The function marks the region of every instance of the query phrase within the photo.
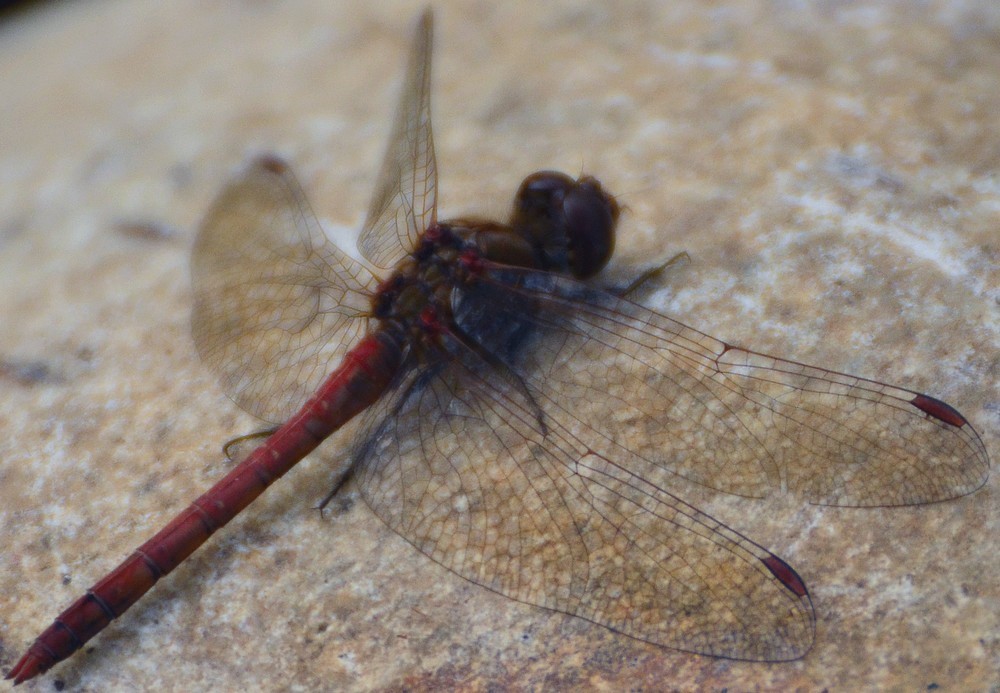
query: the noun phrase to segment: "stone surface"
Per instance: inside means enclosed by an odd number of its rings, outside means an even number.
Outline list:
[[[929,392],[956,405],[977,426],[995,462],[1000,436],[1000,12],[995,3],[626,3],[617,11],[600,4],[519,2],[453,2],[438,6],[434,106],[443,216],[474,212],[502,215],[521,176],[541,166],[597,174],[628,208],[610,276],[619,281],[684,249],[693,258],[645,300],[658,309],[731,342]],[[394,3],[366,9],[330,2],[40,3],[0,23],[0,389],[0,663],[5,671],[59,611],[224,472],[220,443],[256,425],[230,403],[198,360],[188,335],[188,249],[200,216],[227,175],[253,152],[277,151],[292,159],[319,215],[346,238],[359,226],[382,151],[416,4]],[[623,689],[990,689],[1000,671],[1000,514],[995,481],[959,502],[899,510],[848,510],[698,496],[689,499],[790,561],[809,584],[818,619],[817,644],[802,661],[776,665],[716,660],[661,650],[572,618],[512,602],[453,576],[417,553],[351,496],[326,520],[310,509],[323,495],[346,439],[337,438],[298,468],[120,621],[36,685],[43,691],[62,681],[67,690],[408,689],[519,687]]]

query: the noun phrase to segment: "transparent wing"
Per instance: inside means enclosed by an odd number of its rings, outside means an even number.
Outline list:
[[[456,358],[417,377],[356,455],[361,494],[376,514],[424,554],[466,579],[514,599],[584,618],[639,639],[681,650],[737,659],[778,661],[799,658],[809,649],[814,637],[814,615],[804,584],[781,559],[610,459],[592,453],[585,442],[548,415],[551,402],[536,397],[461,348]]]
[[[359,337],[367,331],[370,296],[376,282],[369,272],[327,239],[286,163],[274,157],[257,158],[223,189],[210,208],[195,241],[192,260],[193,299],[192,332],[199,355],[219,377],[227,393],[245,410],[269,422],[283,422],[302,405]]]
[[[934,502],[972,493],[985,483],[990,468],[985,448],[972,426],[952,407],[925,395],[881,383],[736,348],[626,300],[550,274],[497,267],[479,286],[468,291],[459,310],[470,333],[480,332],[496,324],[523,324],[521,339],[533,340],[509,352],[510,367],[537,392],[548,417],[578,434],[597,455],[621,463],[635,473],[665,484],[672,473],[707,487],[748,497],[762,497],[774,491],[789,492],[814,503],[843,506],[895,506]]]
[[[414,249],[419,235],[435,222],[437,173],[431,126],[430,103],[430,68],[432,40],[432,15],[429,9],[422,14],[415,32],[394,123],[365,222],[358,243],[362,255],[379,268],[389,268]]]

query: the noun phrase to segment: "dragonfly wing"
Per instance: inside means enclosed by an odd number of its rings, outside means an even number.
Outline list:
[[[458,348],[454,360],[418,378],[359,451],[356,461],[361,495],[380,518],[428,557],[468,580],[516,600],[581,617],[633,637],[675,649],[737,659],[776,661],[800,658],[813,642],[815,618],[804,584],[783,560],[608,458],[593,454],[585,443],[538,408],[531,394],[472,353]]]
[[[368,271],[328,240],[286,162],[268,155],[255,160],[223,188],[202,223],[195,242],[192,260],[193,301],[192,330],[198,352],[207,365],[218,375],[228,394],[244,409],[260,418],[276,423],[286,420],[313,392],[358,338],[367,331],[370,299],[376,281]]]
[[[486,315],[490,324],[519,321],[530,326],[531,345],[510,352],[511,367],[545,399],[545,410],[568,429],[578,429],[590,448],[608,459],[619,460],[637,474],[667,483],[674,474],[716,490],[757,498],[776,491],[790,492],[817,504],[848,506],[898,506],[939,501],[971,493],[984,484],[990,468],[984,445],[970,423],[947,404],[915,392],[734,347],[624,299],[554,275],[497,267],[480,286],[464,293],[468,316]],[[528,312],[518,302],[533,302]]]
[[[435,222],[437,173],[431,126],[430,99],[431,52],[432,44],[432,15],[429,9],[423,13],[415,31],[394,123],[364,225],[358,241],[360,252],[377,267],[390,268],[414,249],[421,233]]]

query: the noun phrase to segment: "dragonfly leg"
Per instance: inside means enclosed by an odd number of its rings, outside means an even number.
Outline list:
[[[279,426],[274,427],[254,432],[236,437],[226,442],[223,447],[223,451],[227,459],[231,462],[238,461],[238,457],[245,456],[238,453],[233,455],[233,449],[240,446],[247,441],[254,441],[258,442],[269,437],[278,430]]]
[[[337,496],[342,489],[354,476],[354,465],[352,465],[337,481],[331,491],[321,502],[316,508],[322,517],[325,509],[330,502]]]
[[[690,255],[685,251],[681,251],[662,264],[657,265],[643,272],[635,279],[622,289],[613,291],[620,296],[627,298],[633,298],[633,294],[646,286],[652,280],[661,278],[666,272],[675,266],[681,266],[691,261]]]

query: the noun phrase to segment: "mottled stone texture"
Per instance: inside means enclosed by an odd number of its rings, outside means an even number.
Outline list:
[[[503,213],[521,176],[541,167],[593,172],[627,207],[610,276],[619,281],[684,249],[692,256],[644,301],[727,341],[922,390],[953,403],[975,423],[995,460],[1000,452],[1000,10],[995,2],[857,3],[720,2],[540,3],[455,2],[438,5],[435,113],[443,214]],[[251,153],[273,149],[292,159],[318,214],[346,239],[360,224],[390,121],[416,4],[309,3],[97,1],[41,4],[5,17],[0,25],[0,586],[0,660],[5,670],[54,615],[224,471],[221,442],[256,425],[230,403],[198,360],[188,335],[188,251],[199,217],[228,173]],[[58,679],[70,690],[567,688],[632,689],[800,689],[988,690],[1000,670],[1000,517],[995,480],[972,497],[933,506],[898,510],[843,510],[690,495],[689,499],[790,561],[810,586],[819,622],[815,647],[803,661],[774,665],[721,661],[660,650],[575,619],[518,604],[464,582],[418,554],[350,496],[325,519],[314,511],[345,448],[340,437],[294,472],[124,618],[36,687],[48,691]]]

